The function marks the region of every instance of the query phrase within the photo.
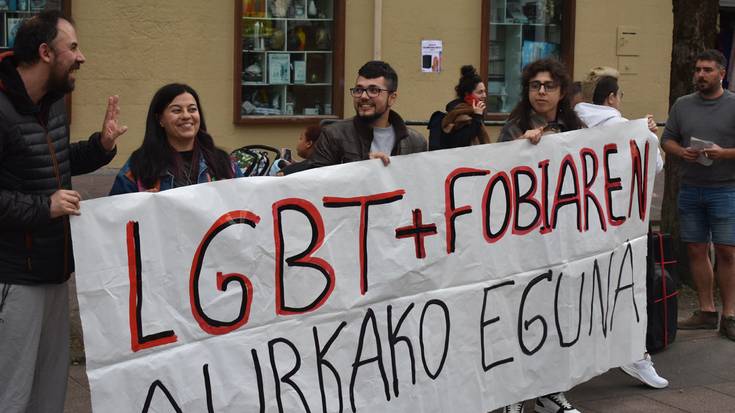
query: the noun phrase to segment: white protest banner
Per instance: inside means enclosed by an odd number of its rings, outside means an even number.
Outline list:
[[[93,406],[97,412],[154,411],[158,412],[359,411],[483,412],[513,402],[566,389],[617,366],[643,357],[646,323],[645,264],[649,206],[653,186],[656,144],[643,119],[624,124],[545,136],[537,146],[521,141],[394,157],[386,168],[377,159],[313,170],[281,178],[248,178],[204,184],[157,193],[141,193],[84,201],[81,216],[72,218],[77,283]]]

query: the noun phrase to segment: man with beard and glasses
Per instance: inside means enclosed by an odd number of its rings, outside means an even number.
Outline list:
[[[662,147],[666,153],[684,160],[680,167],[680,187],[678,205],[681,241],[686,242],[690,268],[697,292],[700,307],[691,317],[679,321],[678,329],[716,329],[720,320],[720,334],[735,341],[735,94],[722,88],[722,80],[725,75],[726,59],[718,50],[707,50],[697,55],[693,80],[697,92],[679,98],[672,107],[662,137]],[[723,305],[721,319],[716,309],[713,298],[713,287],[715,275],[720,288]],[[714,245],[717,266],[714,272],[709,256],[710,243]]]
[[[388,63],[380,61],[369,61],[360,68],[354,87],[350,89],[356,114],[353,118],[339,121],[324,127],[315,149],[309,160],[313,167],[317,167],[376,158],[381,159],[384,165],[389,165],[391,155],[402,155],[425,151],[427,147],[426,141],[421,134],[407,127],[399,114],[390,108],[396,103],[398,81],[397,74]]]
[[[79,47],[75,30],[71,22],[54,11],[46,11],[23,22],[17,33],[13,51],[0,55],[0,373],[0,410],[7,413],[24,412],[63,412],[69,361],[69,315],[67,282],[73,269],[69,216],[80,214],[80,194],[71,189],[71,175],[90,172],[108,163],[115,155],[117,138],[127,130],[118,124],[118,97],[110,97],[101,131],[92,135],[89,140],[70,144],[64,95],[74,89],[75,73],[85,59]]]

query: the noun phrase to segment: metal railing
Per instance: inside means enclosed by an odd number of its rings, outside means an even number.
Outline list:
[[[428,120],[404,120],[404,123],[408,126],[428,126]],[[505,120],[485,120],[484,122],[485,126],[496,126],[501,127],[505,124]],[[323,119],[320,123],[321,126],[324,126],[338,121],[342,119]]]
[[[485,126],[489,126],[500,127],[504,126],[506,122],[505,120],[484,120],[483,122]],[[405,124],[408,126],[428,126],[428,120],[418,121],[420,120],[404,120]],[[319,123],[323,126],[336,122],[341,119],[324,119]],[[666,122],[657,122],[657,127],[665,127]]]

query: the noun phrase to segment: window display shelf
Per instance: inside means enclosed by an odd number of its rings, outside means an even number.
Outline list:
[[[236,0],[236,60],[235,123],[269,120],[273,122],[290,121],[294,119],[336,117],[341,115],[343,90],[338,90],[333,85],[342,85],[344,54],[344,0]]]
[[[483,52],[481,68],[481,74],[487,81],[488,98],[486,104],[491,118],[510,113],[519,100],[522,91],[521,76],[523,67],[539,58],[555,57],[565,62],[571,71],[571,59],[573,51],[573,40],[574,26],[573,21],[575,0],[483,0]]]
[[[330,18],[310,18],[304,17],[300,18],[276,17],[271,18],[257,17],[243,16],[242,19],[245,20],[271,20],[294,21],[322,21],[329,22],[334,20]]]
[[[60,10],[66,16],[71,9],[70,0],[0,0],[0,50],[4,51],[13,48],[15,34],[22,21],[37,14],[46,9]]]
[[[301,86],[330,86],[333,84],[331,83],[287,83],[289,84],[284,84],[287,85],[292,86],[296,85]],[[261,82],[251,82],[243,81],[241,84],[244,86],[265,86],[270,85],[269,83]]]
[[[297,50],[267,50],[247,49],[243,49],[242,52],[245,53],[263,53],[267,52],[290,53],[321,53],[326,54],[333,53],[332,51],[318,50],[305,50],[301,51]]]
[[[491,24],[502,26],[530,26],[551,27],[556,27],[560,25],[555,24],[530,23],[505,22],[494,22]]]

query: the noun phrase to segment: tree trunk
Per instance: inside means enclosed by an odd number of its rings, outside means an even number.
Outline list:
[[[669,107],[680,97],[693,92],[693,73],[696,54],[715,47],[718,24],[719,0],[673,0],[673,41],[671,65]],[[680,159],[673,156],[667,156],[665,170],[665,186],[662,204],[661,221],[662,231],[670,233],[673,237],[674,255],[679,260],[678,273],[683,281],[691,285],[691,281],[685,244],[680,242],[679,233],[677,201],[679,189],[679,179]]]

